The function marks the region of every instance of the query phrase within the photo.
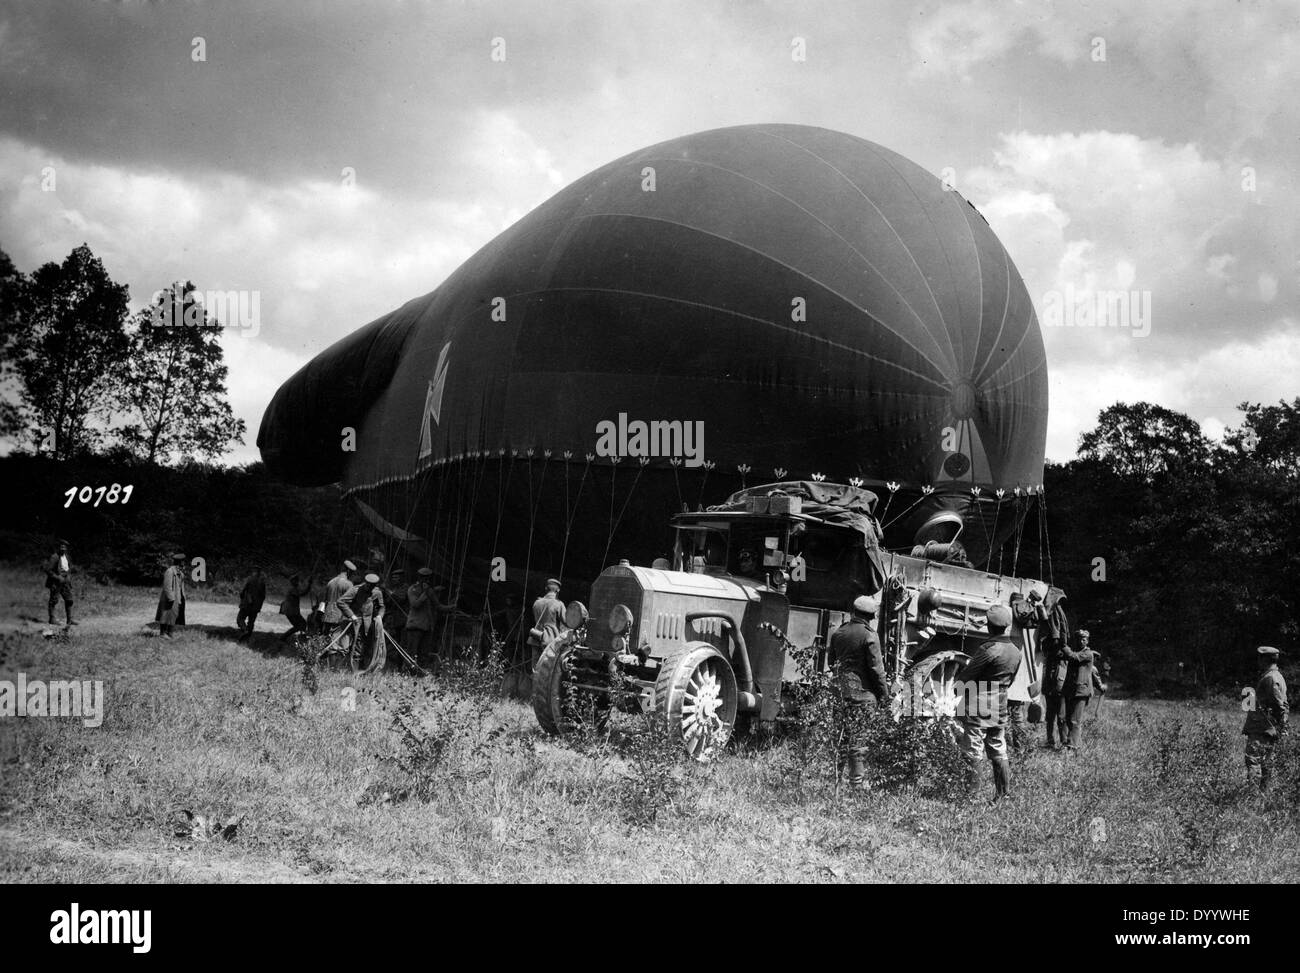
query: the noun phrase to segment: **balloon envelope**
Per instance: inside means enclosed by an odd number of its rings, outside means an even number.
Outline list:
[[[593,577],[610,557],[652,557],[670,544],[663,520],[684,504],[715,501],[746,484],[819,476],[842,482],[858,477],[886,497],[885,482],[900,484],[890,517],[916,506],[900,525],[910,532],[945,506],[979,522],[989,540],[988,510],[969,493],[1041,483],[1047,412],[1046,358],[1031,300],[1008,254],[974,206],[907,159],[874,143],[833,131],[794,125],[751,125],[693,134],[634,152],[579,179],[487,244],[431,293],[407,303],[322,352],[279,389],[265,414],[258,440],[268,468],[302,484],[339,481],[384,529],[432,544],[449,563],[509,554],[536,570]],[[473,525],[477,539],[450,541],[451,519]],[[342,449],[343,427],[356,430],[355,451]],[[638,421],[652,434],[637,441]]]

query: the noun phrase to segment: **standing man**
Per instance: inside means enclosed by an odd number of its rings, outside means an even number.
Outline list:
[[[356,565],[350,560],[345,560],[339,574],[329,580],[326,584],[322,620],[326,633],[332,641],[348,623],[340,607],[340,602],[354,590],[352,577],[357,570]],[[343,636],[341,648],[348,649],[347,636]]]
[[[1044,664],[1041,688],[1045,702],[1046,744],[1049,749],[1055,749],[1066,742],[1065,709],[1063,690],[1068,668],[1068,661],[1063,654],[1069,647],[1071,634],[1069,621],[1063,603],[1068,599],[1065,594],[1054,588],[1049,590],[1043,606],[1047,618],[1039,625],[1040,641],[1044,655]]]
[[[546,581],[546,593],[534,602],[533,609],[535,624],[529,633],[528,643],[531,651],[531,671],[535,671],[543,649],[559,635],[564,623],[565,605],[558,597],[561,586],[559,580],[552,578]]]
[[[417,572],[417,581],[407,589],[408,611],[402,641],[404,650],[421,666],[428,664],[432,654],[433,644],[433,591],[428,582],[434,571],[427,567],[420,567]]]
[[[372,646],[372,658],[382,647],[375,644],[376,637],[382,638],[383,627],[382,622],[385,608],[379,576],[373,572],[365,575],[363,584],[348,591],[338,602],[338,609],[349,622],[359,622],[359,630],[355,649],[363,659],[366,645]]]
[[[57,542],[55,552],[44,562],[43,567],[46,576],[45,585],[49,591],[48,606],[48,623],[52,626],[56,624],[55,608],[61,598],[65,614],[65,626],[78,624],[72,617],[73,596],[70,577],[71,568],[68,552],[69,546],[67,541],[60,538]]]
[[[1075,634],[1076,648],[1065,647],[1060,654],[1067,660],[1066,676],[1063,685],[1062,696],[1068,733],[1067,749],[1077,751],[1081,744],[1082,727],[1087,707],[1093,693],[1095,679],[1094,656],[1089,647],[1090,633],[1084,629],[1079,629]],[[1102,684],[1100,688],[1103,693],[1106,687]]]
[[[1255,692],[1253,703],[1248,710],[1242,732],[1247,738],[1245,757],[1248,780],[1254,780],[1255,768],[1259,769],[1259,788],[1265,792],[1271,784],[1274,754],[1278,739],[1285,730],[1289,719],[1286,683],[1278,667],[1279,649],[1269,646],[1259,646],[1256,651],[1261,673]]]
[[[251,638],[256,618],[263,606],[266,596],[266,584],[264,574],[260,567],[255,567],[252,573],[246,580],[240,594],[240,602],[236,625],[241,633],[237,641],[244,641]]]
[[[987,613],[988,638],[978,646],[958,677],[968,690],[963,695],[965,705],[961,720],[965,735],[965,756],[968,762],[968,778],[972,791],[979,786],[979,764],[987,758],[991,763],[995,788],[994,802],[1008,796],[1011,777],[1006,744],[1006,731],[1008,720],[1008,689],[1020,665],[1022,653],[1007,634],[1012,618],[1010,608],[994,604]]]
[[[186,559],[184,553],[174,553],[171,558],[172,563],[163,574],[159,601],[155,619],[159,624],[161,638],[173,639],[174,625],[185,625],[185,604],[184,565]]]
[[[863,595],[854,600],[850,618],[831,635],[829,646],[830,663],[839,669],[840,693],[847,709],[848,730],[845,753],[849,785],[861,786],[865,783],[866,751],[861,742],[861,725],[884,701],[887,690],[882,654],[874,623],[879,606],[879,597]]]
[[[385,628],[397,644],[401,645],[408,614],[407,586],[404,569],[399,567],[391,571],[383,588],[383,593],[386,607]]]

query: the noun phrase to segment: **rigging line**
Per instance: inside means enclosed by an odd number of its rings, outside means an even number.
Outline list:
[[[528,542],[524,572],[524,601],[526,605],[531,566],[531,554],[534,536],[534,521],[535,509],[531,505],[531,499],[533,495],[532,470],[532,457],[527,458],[529,485],[530,509]]]
[[[703,497],[711,467],[704,465],[704,473],[701,482],[699,492],[697,499],[697,508],[703,509]]]
[[[614,526],[614,509],[616,490],[616,474],[618,463],[621,457],[616,456],[611,458],[610,510],[609,515],[610,528],[607,534],[607,539],[606,554],[613,534]],[[604,562],[602,557],[601,571],[605,567]]]
[[[1037,507],[1038,539],[1038,553],[1039,557],[1038,572],[1039,579],[1043,578],[1043,527],[1044,529],[1041,495]]]
[[[679,511],[684,509],[684,501],[681,490],[679,474],[679,465],[672,462],[671,467],[673,471],[675,486],[678,498],[678,503],[677,508]]]
[[[889,522],[882,527],[882,530],[887,528],[904,516],[912,509],[932,494],[923,494],[920,497]]]
[[[1046,498],[1045,491],[1040,492],[1040,502],[1042,506],[1043,514],[1043,524],[1044,536],[1046,543],[1049,584],[1054,585],[1053,567],[1051,554],[1049,524],[1047,518]]]
[[[506,476],[503,485],[503,474],[506,470],[504,451],[500,451],[498,455],[498,492],[496,522],[491,549],[489,553],[490,557],[495,558],[502,518],[505,493],[509,486],[509,476]],[[490,592],[493,581],[490,573],[488,583],[485,589],[485,597],[484,604],[486,608],[489,604]]]
[[[991,564],[993,549],[993,540],[997,535],[997,529],[1000,513],[1000,507],[1002,503],[1002,498],[998,497],[996,501],[995,512],[995,518],[993,526],[992,535],[988,545],[988,552],[985,569],[987,571]],[[999,548],[999,572],[1000,574],[1001,557]]]
[[[1028,512],[1028,506],[1018,495],[1015,502],[1016,508],[1015,540],[1013,557],[1012,576],[1016,576],[1021,545],[1024,534],[1024,527]]]
[[[477,515],[480,491],[486,468],[486,460],[481,450],[476,458],[478,465],[471,507],[469,528],[467,534],[465,548],[465,558],[462,562],[462,574],[455,589],[459,592],[464,574],[464,565],[468,558],[469,542]]]
[[[567,557],[567,547],[573,523],[576,516],[591,463],[590,457],[585,464],[578,491],[574,499],[573,508],[567,519],[559,578],[563,579],[563,572]]]
[[[613,537],[618,527],[634,493],[638,482],[642,474],[648,465],[648,463],[639,465],[637,473],[629,490],[619,514],[607,539],[607,543],[604,554],[602,558],[602,565],[607,561],[610,547],[611,547]]]

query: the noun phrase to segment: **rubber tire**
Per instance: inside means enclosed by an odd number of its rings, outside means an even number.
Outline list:
[[[708,643],[694,642],[687,645],[665,658],[661,664],[655,687],[655,710],[665,722],[670,733],[681,741],[682,748],[695,760],[704,762],[725,748],[734,730],[738,713],[739,694],[734,672],[728,659],[716,648]],[[721,677],[723,698],[722,715],[727,731],[709,747],[697,754],[691,753],[682,734],[681,722],[685,690],[696,670],[715,659]]]
[[[561,734],[569,728],[562,715],[563,659],[573,649],[562,637],[552,640],[540,655],[538,665],[532,676],[532,701],[534,712],[539,724],[546,733],[553,735]]]

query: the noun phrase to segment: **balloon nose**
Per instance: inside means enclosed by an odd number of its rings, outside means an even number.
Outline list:
[[[977,399],[977,394],[974,385],[968,381],[961,381],[952,388],[950,400],[954,416],[958,419],[970,418],[974,415]]]

